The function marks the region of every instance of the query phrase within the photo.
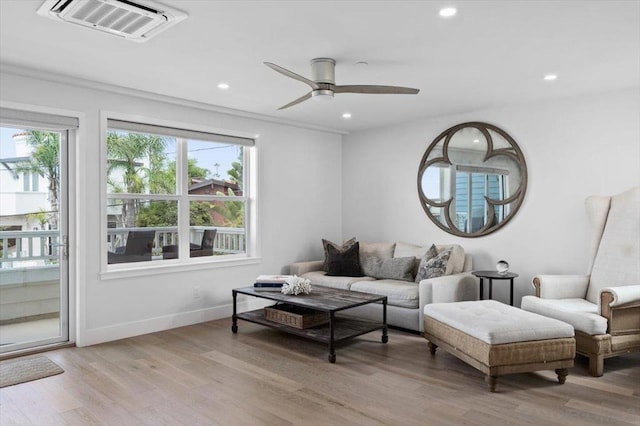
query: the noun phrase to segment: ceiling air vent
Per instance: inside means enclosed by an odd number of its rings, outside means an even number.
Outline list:
[[[186,14],[182,12],[157,3],[122,0],[46,0],[37,12],[39,15],[95,29],[138,42],[144,42],[162,31],[186,18]]]

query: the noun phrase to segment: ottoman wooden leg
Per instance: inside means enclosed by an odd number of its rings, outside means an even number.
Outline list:
[[[495,392],[497,383],[497,376],[493,376],[487,375],[485,377],[485,382],[488,384],[490,392]]]
[[[431,355],[435,355],[437,347],[438,346],[429,341],[428,344],[429,350],[431,354]]]
[[[560,384],[564,384],[566,380],[566,378],[568,374],[568,369],[566,368],[562,368],[560,369],[556,369],[555,371],[557,375],[558,379],[558,381]]]

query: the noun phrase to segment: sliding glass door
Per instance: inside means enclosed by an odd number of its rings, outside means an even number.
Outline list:
[[[67,155],[70,137],[74,135],[78,119],[4,109],[0,109],[0,257],[0,353],[12,352],[69,341],[68,190],[68,172]]]

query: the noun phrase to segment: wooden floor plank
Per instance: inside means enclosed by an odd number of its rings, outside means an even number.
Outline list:
[[[578,358],[564,385],[557,384],[555,372],[550,371],[500,376],[496,393],[489,392],[481,373],[444,351],[430,356],[425,339],[418,335],[391,329],[388,344],[381,344],[379,330],[337,346],[337,363],[327,362],[328,346],[241,321],[238,334],[231,333],[231,320],[224,319],[83,348],[64,348],[45,354],[65,369],[64,374],[0,389],[0,425],[181,425],[431,425],[505,425],[574,424],[640,425],[640,353],[605,360],[605,376],[598,378],[588,375],[588,362]]]

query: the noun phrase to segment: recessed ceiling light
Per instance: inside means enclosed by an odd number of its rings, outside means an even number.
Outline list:
[[[553,81],[557,79],[557,75],[555,74],[547,74],[544,76],[544,80],[547,81]]]
[[[229,84],[225,82],[222,82],[218,84],[217,87],[222,90],[226,90],[230,88]]]
[[[479,139],[475,139],[474,138],[473,143],[478,143],[481,141]]]
[[[440,16],[445,18],[452,17],[457,14],[457,9],[452,7],[448,7],[440,9],[439,14]]]
[[[352,117],[351,113],[345,112],[347,113],[343,113],[342,116],[343,119],[350,119]]]

